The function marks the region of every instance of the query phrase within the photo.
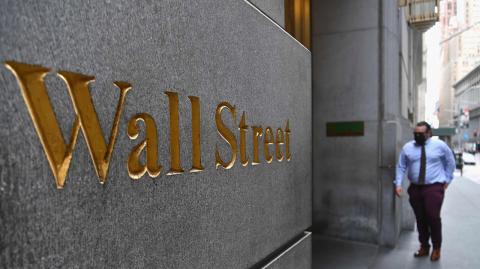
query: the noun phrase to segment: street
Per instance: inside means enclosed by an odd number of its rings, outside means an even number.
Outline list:
[[[463,177],[467,178],[472,181],[478,184],[480,184],[480,155],[478,152],[475,156],[476,160],[476,165],[464,165],[463,170]],[[460,171],[458,170],[456,171],[455,172],[455,176],[460,176]]]

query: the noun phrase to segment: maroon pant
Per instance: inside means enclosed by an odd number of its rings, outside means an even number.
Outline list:
[[[444,183],[435,183],[428,185],[419,185],[411,184],[408,189],[409,201],[415,213],[419,235],[419,241],[423,247],[430,247],[429,240],[431,236],[432,245],[434,249],[440,249],[442,241],[441,222],[440,213],[444,197]]]

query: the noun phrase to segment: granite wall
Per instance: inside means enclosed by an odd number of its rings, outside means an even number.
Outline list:
[[[312,26],[313,84],[312,88],[313,108],[313,230],[320,234],[384,245],[395,245],[401,229],[410,227],[413,223],[407,198],[395,198],[393,186],[396,161],[402,146],[411,135],[411,123],[401,112],[408,104],[401,99],[404,86],[408,88],[409,78],[405,76],[404,70],[400,70],[404,55],[408,55],[409,49],[402,51],[401,45],[410,41],[409,36],[402,35],[401,26],[408,27],[402,14],[395,0],[369,0],[361,1],[351,0],[345,1],[326,0],[312,2]],[[326,122],[348,122],[361,121],[365,125],[364,134],[360,136],[326,136]]]
[[[267,263],[273,253],[304,232],[311,224],[311,56],[309,52],[247,2],[235,0],[169,1],[33,1],[1,1],[0,10],[0,137],[0,267],[15,268],[244,268]],[[132,85],[121,112],[116,142],[113,148],[105,184],[100,184],[87,146],[84,122],[80,129],[63,189],[57,189],[52,171],[14,74],[3,65],[7,60],[51,68],[44,82],[64,139],[68,141],[76,114],[65,83],[56,74],[61,70],[95,76],[89,87],[104,139],[108,143],[119,96],[113,81],[126,81]],[[127,170],[127,161],[134,147],[144,139],[145,125],[139,122],[139,137],[132,140],[127,134],[127,123],[138,113],[148,113],[154,121],[158,137],[158,163],[163,167],[157,177],[144,176],[133,181]],[[286,130],[289,123],[291,160],[266,162],[264,155],[264,136],[259,138],[260,164],[253,166],[252,125]],[[230,147],[218,132],[215,117],[217,105],[226,100],[237,109],[235,117],[225,108],[220,116],[236,141],[240,140],[238,125],[245,110],[248,128],[246,138],[247,166],[241,164],[240,153],[231,169],[216,168],[216,148],[224,161],[231,156]],[[178,93],[180,159],[184,173],[169,175],[172,148],[169,99],[165,91]],[[198,97],[200,101],[200,141],[203,171],[192,173],[192,142],[191,105],[188,96]],[[309,244],[310,240],[298,245],[307,251],[295,250],[294,259],[287,259],[290,265],[298,261],[298,268],[308,268]],[[287,148],[285,143],[278,146],[285,156]],[[145,163],[145,154],[141,154],[140,161]],[[273,154],[275,145],[267,146]]]
[[[285,0],[250,0],[250,2],[263,12],[282,27],[285,27]]]

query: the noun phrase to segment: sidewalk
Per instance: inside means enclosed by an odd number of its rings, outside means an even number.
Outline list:
[[[414,258],[413,254],[419,246],[417,239],[417,232],[406,231],[401,234],[398,244],[394,249],[384,248],[373,245],[313,236],[313,269],[329,268],[340,269],[414,269],[431,268],[454,269],[469,269],[480,268],[480,257],[479,253],[480,241],[480,183],[480,178],[469,178],[457,176],[452,184],[447,190],[442,211],[443,235],[442,257],[439,262],[432,263],[428,258]],[[480,165],[469,167],[470,176],[477,173]],[[469,175],[464,172],[464,176]]]

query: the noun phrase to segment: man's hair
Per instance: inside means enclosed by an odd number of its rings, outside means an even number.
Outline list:
[[[415,125],[418,127],[425,126],[427,130],[427,132],[430,132],[431,130],[431,125],[425,121],[420,121],[422,122],[419,122]]]

